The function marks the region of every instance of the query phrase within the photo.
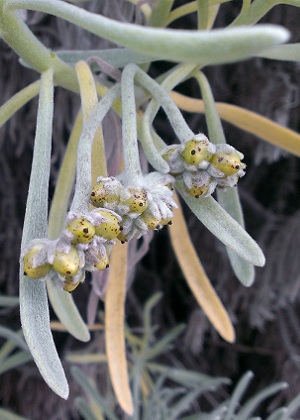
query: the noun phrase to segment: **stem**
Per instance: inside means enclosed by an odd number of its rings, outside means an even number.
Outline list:
[[[153,132],[151,129],[152,123],[158,111],[160,106],[157,100],[152,99],[148,105],[146,110],[142,119],[140,140],[143,146],[143,149],[146,156],[151,165],[158,171],[166,174],[170,170],[165,160],[161,157],[155,144],[153,136]],[[161,84],[161,86],[167,91],[172,90],[176,85],[180,83],[195,69],[195,65],[191,64],[184,64],[177,67],[173,72],[169,74]]]
[[[163,108],[166,113],[175,132],[181,142],[188,140],[194,136],[194,133],[190,129],[186,123],[181,113],[175,104],[171,99],[163,87],[158,84],[150,77],[136,66],[137,65],[131,64],[127,66],[131,66],[135,69],[137,81],[147,90],[150,92]]]
[[[211,140],[214,144],[221,144],[226,143],[226,141],[221,122],[215,104],[211,89],[207,79],[202,72],[195,72],[193,75],[197,81],[201,90],[202,97],[204,102],[205,114],[207,121],[208,126],[209,136]]]
[[[209,5],[209,1],[207,0],[197,0],[197,11],[198,29],[201,30],[205,30],[207,29],[208,15]]]
[[[84,127],[79,142],[77,156],[77,167],[75,191],[71,209],[73,211],[83,212],[88,211],[89,199],[91,188],[91,182],[92,146],[94,137],[99,125],[115,101],[120,95],[120,85],[116,85],[110,89],[106,95],[102,98],[94,110]]]
[[[134,79],[136,72],[136,67],[132,65],[127,65],[123,71],[121,83],[122,109],[122,132],[123,146],[125,183],[129,184],[134,183],[132,184],[138,183],[142,175],[137,138],[137,125],[136,110],[134,86]]]

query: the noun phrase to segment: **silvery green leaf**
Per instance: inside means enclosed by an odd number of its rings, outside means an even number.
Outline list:
[[[237,277],[243,285],[247,287],[251,286],[254,280],[255,274],[254,265],[247,261],[235,252],[229,247],[226,247],[229,259],[231,263],[232,268]],[[228,213],[234,219],[244,228],[244,223],[242,211],[238,194],[237,188],[231,188],[226,191],[217,191],[217,198],[219,203]]]
[[[19,302],[19,298],[18,297],[6,296],[1,295],[0,298],[0,307],[9,307],[18,306]]]
[[[72,374],[74,378],[77,382],[82,388],[86,394],[89,400],[93,402],[95,405],[100,407],[105,414],[109,420],[117,420],[117,418],[114,414],[108,402],[105,398],[101,396],[88,378],[82,370],[75,366],[74,365],[71,369]]]
[[[289,415],[288,410],[286,407],[284,407],[277,409],[277,410],[268,416],[266,420],[287,420],[291,419]]]
[[[260,57],[271,59],[287,61],[300,61],[300,43],[296,43],[292,44],[289,44],[276,46],[272,48],[266,50],[258,54],[259,58]]]
[[[75,400],[75,406],[84,420],[97,420],[89,405],[83,398],[79,397],[78,396]]]
[[[124,67],[130,63],[141,64],[148,63],[150,60],[149,56],[136,52],[129,48],[111,48],[113,49],[99,50],[93,50],[69,51],[65,50],[61,51],[56,51],[57,56],[64,61],[69,64],[74,65],[77,61],[82,60],[86,60],[91,57],[98,57],[102,59],[114,67],[119,68]],[[155,61],[155,58],[151,58],[151,61]],[[161,59],[158,56],[157,60]]]
[[[234,418],[235,412],[239,405],[240,405],[240,401],[254,375],[251,371],[248,371],[239,381],[234,390],[232,394],[224,420],[230,420]]]
[[[28,348],[25,342],[21,336],[8,328],[1,326],[0,327],[0,335],[1,337],[11,341],[23,350],[28,351]]]
[[[240,224],[233,219],[211,196],[204,198],[197,199],[187,194],[185,191],[181,181],[177,181],[176,186],[184,200],[193,212],[204,225],[223,243],[234,251],[244,259],[257,266],[263,266],[265,262],[265,258],[262,251],[258,245],[240,225]]]
[[[0,418],[3,420],[26,420],[26,418],[24,417],[22,417],[11,412],[2,408],[0,408]]]
[[[4,12],[16,9],[25,9],[45,12],[64,19],[77,25],[99,36],[143,54],[149,55],[149,57],[159,57],[163,59],[178,62],[191,62],[202,65],[228,63],[248,58],[272,46],[286,42],[289,37],[289,32],[280,26],[272,25],[258,25],[254,27],[240,27],[207,31],[162,29],[146,27],[119,22],[84,10],[78,7],[56,0],[6,0]]]
[[[205,106],[205,116],[207,124],[210,141],[217,144],[227,143],[220,118],[216,108],[212,92],[209,84],[204,74],[200,72],[195,76],[200,86],[201,91]],[[237,188],[230,188],[225,191],[217,190],[217,197],[218,201],[223,208],[244,228],[244,219]],[[247,261],[230,248],[226,247],[229,259],[234,272],[241,283],[245,286],[249,286],[253,283],[255,274],[253,264]]]
[[[20,272],[20,313],[22,326],[25,339],[42,376],[53,391],[63,398],[67,398],[69,391],[68,384],[54,343],[50,325],[49,309],[45,283],[31,279],[23,275],[23,268],[21,263]],[[51,68],[42,74],[41,87],[38,106],[37,124],[33,159],[28,196],[25,215],[22,242],[22,247],[26,245],[30,240],[45,237],[47,233],[48,201],[48,189],[50,173],[53,108],[53,72]]]
[[[250,399],[244,404],[242,408],[239,412],[236,417],[236,420],[248,420],[250,415],[255,411],[258,405],[266,399],[278,392],[287,388],[287,383],[283,382],[279,383],[276,383],[265,388]]]
[[[87,343],[90,339],[90,335],[89,331],[87,327],[82,319],[77,307],[71,295],[63,290],[60,286],[51,280],[47,282],[47,287],[50,301],[55,312],[57,316],[69,333],[79,340]]]
[[[20,352],[15,353],[11,356],[10,356],[3,361],[1,361],[0,370],[0,375],[10,370],[22,365],[27,362],[32,360],[32,358],[31,354],[27,351],[18,351]]]

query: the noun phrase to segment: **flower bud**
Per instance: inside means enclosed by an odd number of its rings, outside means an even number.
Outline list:
[[[183,179],[186,190],[189,194],[197,199],[201,197],[206,197],[212,194],[217,184],[209,174],[204,171],[194,173],[184,172]]]
[[[184,164],[180,154],[181,146],[182,145],[172,145],[165,148],[162,153],[162,157],[168,164],[170,168],[170,172],[169,173],[174,176],[180,175],[184,170]]]
[[[61,274],[63,276],[72,276],[76,275],[79,270],[80,266],[80,260],[78,252],[75,247],[72,246],[69,251],[68,253],[63,252],[59,251],[55,251],[53,263],[53,267],[57,273]]]
[[[211,161],[211,165],[218,170],[223,173],[225,177],[234,175],[245,168],[245,164],[241,162],[243,155],[233,148],[231,147],[232,151],[225,151],[221,150],[216,153],[213,157]]]
[[[91,204],[97,207],[104,207],[105,203],[113,203],[119,201],[121,188],[121,183],[114,177],[101,177],[98,181],[94,186],[92,190],[90,198]]]
[[[124,198],[120,203],[129,207],[129,213],[137,213],[141,214],[142,213],[147,209],[148,205],[148,199],[146,190],[144,188],[136,187],[129,187],[126,192],[127,198]]]
[[[70,293],[74,291],[79,285],[80,284],[84,281],[85,277],[85,271],[83,271],[81,275],[78,272],[77,276],[73,277],[71,276],[67,276],[64,278],[63,285],[63,289],[68,292]],[[78,278],[79,276],[79,280]]]
[[[141,216],[142,221],[147,225],[148,229],[152,230],[159,229],[161,224],[161,220],[154,216],[150,211],[146,210]]]
[[[95,226],[95,231],[96,235],[100,236],[105,239],[107,240],[111,240],[116,239],[120,232],[121,232],[120,228],[120,224],[118,218],[111,213],[111,212],[103,210],[100,210],[96,212],[104,218],[104,220],[97,226]]]
[[[95,234],[95,227],[84,217],[80,217],[75,219],[74,219],[69,222],[66,227],[74,236],[74,240],[73,238],[72,243],[74,245],[79,243],[86,244],[90,243],[93,239]]]
[[[124,243],[128,242],[128,237],[126,233],[125,235],[122,231],[122,229],[117,238],[120,242],[124,244]]]
[[[184,148],[181,154],[181,156],[185,163],[189,165],[198,166],[201,162],[205,161],[209,162],[212,158],[215,147],[210,143],[208,139],[204,138],[199,140],[195,138],[188,141],[184,144]]]
[[[43,277],[46,276],[51,269],[51,264],[47,263],[36,266],[35,258],[40,251],[44,248],[43,245],[39,244],[35,244],[25,255],[23,258],[24,270],[24,275],[28,276],[34,279],[38,279]]]

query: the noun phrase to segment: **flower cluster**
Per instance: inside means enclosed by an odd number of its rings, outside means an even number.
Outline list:
[[[219,188],[235,187],[239,179],[245,174],[244,170],[246,166],[242,161],[244,155],[228,144],[219,144],[215,145],[210,142],[204,134],[198,134],[191,139],[180,145],[172,145],[165,148],[162,152],[162,157],[168,162],[170,169],[170,174],[177,178],[182,177],[186,191],[195,198],[206,197],[212,194],[217,186]]]
[[[121,225],[121,231],[117,238],[122,242],[126,242],[133,238],[139,238],[145,234],[150,230],[159,230],[164,226],[172,223],[173,209],[177,207],[173,199],[173,185],[175,181],[174,177],[168,174],[167,175],[156,172],[152,172],[143,176],[133,185],[125,185],[122,179],[122,174],[117,177],[100,177],[92,190],[90,199],[93,206],[98,207],[103,207],[116,213],[122,218]]]
[[[44,239],[36,239],[30,242],[24,249],[21,255],[24,266],[24,274],[34,279],[42,279],[46,280],[50,278],[58,280],[66,291],[71,292],[84,280],[86,271],[102,270],[109,267],[109,255],[116,238],[121,232],[120,222],[122,217],[112,211],[107,209],[96,209],[85,214],[77,214],[73,212],[68,213],[65,227],[58,239],[54,240]]]
[[[124,243],[133,238],[139,238],[150,230],[161,229],[164,225],[172,223],[173,209],[177,206],[172,197],[173,184],[175,180],[173,176],[153,172],[142,177],[138,184],[126,186],[122,183],[122,175],[118,177],[99,177],[91,193],[91,202],[97,209],[84,213],[69,212],[67,215],[65,228],[56,240],[51,240],[46,238],[33,240],[25,247],[21,255],[24,267],[24,275],[36,279],[46,280],[52,278],[59,282],[65,291],[72,292],[78,285],[84,281],[86,271],[92,272],[98,270],[102,270],[109,267],[109,257],[111,250],[117,239]]]

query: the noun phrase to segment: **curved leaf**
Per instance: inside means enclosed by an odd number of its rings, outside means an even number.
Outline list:
[[[263,266],[265,263],[265,258],[262,251],[258,245],[250,236],[211,196],[201,199],[197,199],[187,194],[185,191],[181,181],[177,181],[176,186],[184,200],[193,212],[198,218],[220,241],[233,250],[244,259],[257,266]]]
[[[289,44],[277,46],[269,49],[258,54],[258,56],[265,58],[278,60],[289,61],[300,61],[300,43],[292,43],[294,44]]]
[[[68,384],[54,343],[50,325],[49,309],[45,283],[25,277],[23,273],[23,268],[21,263],[20,272],[20,313],[22,326],[25,339],[42,376],[53,391],[63,398],[67,398],[69,393]],[[45,237],[47,233],[48,199],[48,188],[50,172],[53,107],[53,72],[51,68],[42,74],[37,120],[37,125],[31,175],[23,230],[22,247],[32,239]]]
[[[286,42],[289,37],[288,30],[275,25],[260,25],[253,28],[241,27],[226,29],[218,29],[210,31],[190,31],[143,27],[138,25],[129,25],[98,15],[89,12],[77,7],[58,0],[13,0],[7,0],[4,7],[5,12],[20,8],[48,13],[73,23],[99,36],[107,39],[120,45],[128,47],[143,54],[172,61],[192,62],[197,64],[214,64],[227,63],[248,58],[274,45]]]
[[[113,248],[111,256],[111,264],[105,300],[105,326],[106,348],[109,370],[112,383],[114,390],[121,407],[127,414],[132,415],[134,410],[129,382],[127,366],[124,328],[125,318],[125,305],[126,289],[127,267],[127,244],[121,244],[119,241]]]
[[[195,77],[199,84],[204,102],[205,110],[205,115],[209,137],[213,143],[218,144],[226,143],[226,141],[219,115],[218,114],[212,92],[208,81],[202,72],[196,72]],[[244,221],[242,209],[237,188],[229,188],[225,191],[217,190],[217,200],[226,211],[244,228]],[[255,274],[253,265],[250,262],[246,261],[228,247],[226,248],[231,265],[237,277],[244,286],[249,286],[253,283]]]
[[[235,338],[235,333],[228,314],[211,284],[201,264],[191,240],[188,231],[179,201],[176,197],[176,202],[178,207],[174,212],[174,222],[169,230],[174,251],[187,282],[196,299],[211,322],[218,332],[226,341],[233,342]]]
[[[40,85],[40,80],[32,83],[17,93],[13,96],[5,103],[0,107],[0,127],[23,106],[39,93]]]

